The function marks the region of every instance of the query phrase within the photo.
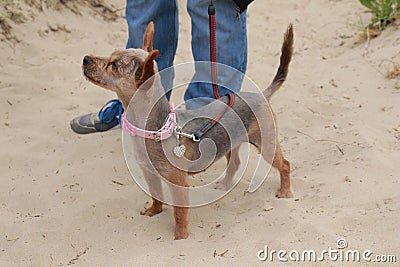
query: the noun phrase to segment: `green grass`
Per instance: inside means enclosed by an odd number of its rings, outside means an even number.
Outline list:
[[[352,37],[351,35],[342,34],[338,36],[340,37],[338,38],[344,39],[348,39]]]
[[[385,28],[389,23],[395,19],[400,19],[400,0],[359,0],[361,4],[368,8],[370,12],[374,14],[374,16],[371,21],[366,27],[372,29],[377,29],[381,30]]]

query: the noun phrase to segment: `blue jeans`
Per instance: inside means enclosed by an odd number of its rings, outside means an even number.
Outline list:
[[[126,17],[128,25],[129,37],[126,48],[138,48],[142,46],[142,36],[149,22],[153,20],[155,27],[155,33],[152,46],[160,52],[157,61],[159,71],[172,66],[177,47],[178,37],[178,5],[176,0],[127,0],[126,11]],[[236,6],[233,0],[218,0],[213,2],[216,10],[215,18],[216,28],[216,53],[217,62],[230,66],[244,74],[247,66],[247,47],[246,12],[242,13],[238,20],[236,16]],[[192,52],[195,61],[210,61],[210,49],[209,44],[210,40],[208,16],[208,6],[211,0],[187,0],[187,10],[191,18],[192,34]],[[187,109],[195,109],[207,104],[209,99],[215,99],[211,83],[192,82],[188,87],[184,96]],[[217,79],[225,79],[232,84],[228,89],[219,85],[219,94],[222,96],[232,91],[239,93],[243,79],[243,75],[232,77],[228,75],[223,75]],[[174,77],[173,67],[168,72],[164,72],[160,79],[166,91],[168,89],[167,98],[169,99]]]

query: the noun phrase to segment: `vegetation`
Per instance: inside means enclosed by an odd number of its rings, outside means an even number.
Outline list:
[[[384,29],[387,25],[395,19],[400,19],[400,0],[359,0],[361,4],[368,8],[370,12],[374,14],[374,16],[371,21],[367,26],[367,28],[376,30],[380,30]]]
[[[387,73],[386,77],[389,79],[391,79],[400,78],[400,64],[396,63],[393,63],[393,68],[388,70]]]

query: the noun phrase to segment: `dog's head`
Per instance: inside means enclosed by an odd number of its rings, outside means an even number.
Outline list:
[[[114,91],[120,96],[121,94],[127,96],[132,97],[138,88],[158,71],[155,61],[158,55],[158,50],[153,50],[152,44],[154,33],[154,26],[153,22],[150,22],[143,36],[143,45],[141,49],[128,49],[121,51],[117,51],[113,53],[108,57],[86,56],[83,59],[82,69],[85,77],[93,83],[106,89]],[[153,82],[147,82],[145,87],[149,88]]]

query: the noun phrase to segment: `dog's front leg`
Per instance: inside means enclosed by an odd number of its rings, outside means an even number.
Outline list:
[[[145,169],[144,168],[143,173],[146,181],[149,187],[149,190],[153,200],[152,206],[151,206],[147,208],[145,207],[140,213],[141,215],[145,215],[150,217],[155,215],[161,212],[162,210],[162,202],[156,199],[162,199],[163,197],[161,182],[160,178],[156,176],[156,175]]]
[[[189,188],[188,190],[189,185],[187,182],[187,174],[181,171],[175,171],[170,174],[173,178],[168,180],[175,185],[179,185],[177,187],[173,186],[171,187],[171,191],[174,207],[174,214],[176,226],[175,229],[175,240],[186,239],[189,235],[188,227],[189,215]]]
[[[175,231],[175,240],[184,239],[186,239],[189,235],[188,228],[189,208],[187,207],[176,207],[175,205],[174,210],[174,214],[176,226]]]

